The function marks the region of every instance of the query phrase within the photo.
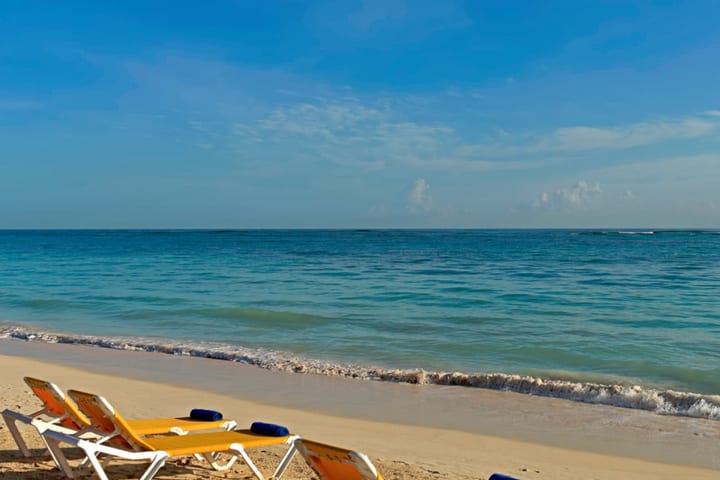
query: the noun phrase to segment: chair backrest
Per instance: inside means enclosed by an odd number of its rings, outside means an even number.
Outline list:
[[[298,451],[321,480],[382,480],[382,476],[378,472],[368,457],[361,453],[342,448],[305,439],[299,439],[294,442]]]
[[[90,425],[88,419],[79,411],[77,407],[62,391],[58,386],[51,382],[31,377],[24,377],[24,380],[34,394],[39,398],[43,405],[43,409],[40,413],[56,419],[59,419],[57,423],[67,428],[75,430],[79,430]]]
[[[78,407],[85,415],[88,419],[91,426],[98,434],[109,437],[108,442],[118,447],[138,451],[144,451],[153,450],[140,436],[136,434],[128,424],[116,411],[105,398],[94,394],[73,390],[69,390],[68,395],[74,400]]]

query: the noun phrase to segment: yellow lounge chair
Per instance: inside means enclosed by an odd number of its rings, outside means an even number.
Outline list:
[[[294,452],[292,445],[297,436],[289,435],[278,437],[259,435],[247,430],[206,433],[198,433],[193,435],[177,436],[142,437],[132,427],[129,422],[123,419],[104,397],[71,389],[68,394],[90,421],[91,426],[83,429],[103,438],[103,442],[96,442],[83,439],[80,435],[68,435],[60,431],[48,430],[42,434],[64,473],[72,478],[76,476],[60,448],[60,444],[68,444],[82,449],[101,480],[109,480],[98,457],[102,455],[130,460],[140,460],[149,461],[150,465],[141,476],[140,480],[150,480],[164,464],[167,458],[200,454],[217,470],[227,470],[234,463],[239,455],[259,480],[264,480],[263,476],[246,453],[247,449],[284,444],[290,445],[279,465],[286,465]],[[223,464],[219,461],[219,453],[227,453],[232,456]]]
[[[69,434],[73,434],[90,426],[90,422],[71,400],[66,396],[58,386],[51,382],[31,377],[25,377],[24,380],[43,405],[42,409],[29,415],[24,414],[7,409],[1,412],[11,434],[23,456],[30,457],[31,453],[16,424],[17,421],[33,426],[40,434],[49,429],[53,429]],[[177,418],[162,418],[129,420],[127,421],[138,435],[176,434],[181,435],[191,432],[206,430],[229,430],[234,428],[238,425],[233,420],[211,421],[198,421],[185,417]]]
[[[338,447],[305,439],[298,438],[294,442],[294,448],[304,459],[321,480],[384,480],[367,456],[361,453]],[[291,454],[285,463],[281,463],[277,471],[279,479],[292,458]]]

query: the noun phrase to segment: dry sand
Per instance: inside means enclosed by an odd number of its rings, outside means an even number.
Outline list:
[[[49,379],[63,388],[74,388],[101,393],[126,417],[181,416],[196,407],[218,409],[244,427],[257,420],[284,424],[302,436],[362,451],[368,454],[386,479],[484,479],[494,472],[501,472],[523,479],[720,479],[720,422],[654,415],[656,414],[499,392],[473,392],[458,387],[432,388],[335,379],[316,379],[297,374],[281,375],[231,363],[65,345],[38,345],[4,340],[0,344],[0,407],[29,413],[37,409],[39,404],[21,380],[26,375]],[[24,430],[41,457],[22,459],[4,423],[0,428],[0,475],[7,480],[64,479],[41,449],[41,442],[31,429]],[[224,473],[205,469],[199,462],[184,460],[169,461],[156,478],[252,478],[248,469],[241,464]],[[250,453],[264,473],[271,473],[280,452],[272,448]],[[113,462],[110,467],[111,478],[132,478],[142,472],[142,466]],[[298,456],[284,478],[289,480],[315,478]],[[182,370],[183,376],[171,376],[166,369]],[[18,351],[43,361],[18,356]],[[169,383],[159,383],[158,375]],[[84,362],[85,368],[72,367]],[[449,420],[460,416],[457,424]]]

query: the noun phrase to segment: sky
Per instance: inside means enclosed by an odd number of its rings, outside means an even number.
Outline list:
[[[10,1],[0,3],[0,228],[720,228],[720,1],[628,1],[549,1],[355,0],[333,1]]]

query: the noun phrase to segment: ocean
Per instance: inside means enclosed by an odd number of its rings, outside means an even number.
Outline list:
[[[190,230],[0,231],[0,337],[39,342],[61,342],[211,357],[252,364],[271,369],[413,383],[433,383],[506,390],[720,420],[720,231],[637,230]]]

